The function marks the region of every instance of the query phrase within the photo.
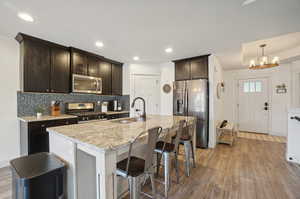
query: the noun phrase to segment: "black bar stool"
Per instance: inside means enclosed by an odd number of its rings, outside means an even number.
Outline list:
[[[165,194],[164,192],[165,198],[168,198],[168,192],[170,188],[171,181],[170,170],[170,156],[172,153],[175,157],[175,167],[177,180],[177,184],[179,181],[178,160],[178,147],[185,122],[185,120],[183,120],[179,122],[179,126],[173,143],[171,143],[167,142],[169,137],[168,135],[171,133],[167,132],[169,133],[165,136],[165,141],[161,141],[157,142],[155,151],[157,154],[157,167],[156,165],[157,171],[157,175],[159,172],[161,159],[162,157],[160,156],[163,156],[164,160],[164,178]]]
[[[154,180],[153,161],[153,155],[154,151],[159,135],[162,131],[162,127],[156,127],[149,130],[140,134],[134,139],[131,141],[129,149],[128,158],[125,159],[117,163],[117,169],[116,171],[117,175],[128,179],[129,187],[130,199],[136,199],[140,198],[140,194],[142,193],[151,198],[156,198],[156,193]],[[137,157],[131,155],[133,145],[138,139],[147,134],[148,132],[148,139],[147,148],[144,159]],[[152,196],[146,193],[141,192],[141,185],[140,180],[142,176],[146,176],[146,178],[150,177],[152,189]],[[121,196],[125,194],[123,193]]]

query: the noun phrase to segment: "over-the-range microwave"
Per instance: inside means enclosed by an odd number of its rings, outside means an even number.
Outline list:
[[[72,79],[72,92],[81,93],[89,93],[98,94],[102,94],[102,79],[98,77],[96,77],[81,75],[73,74]]]

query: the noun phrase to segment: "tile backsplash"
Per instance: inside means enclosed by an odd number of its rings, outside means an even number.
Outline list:
[[[40,106],[45,109],[45,115],[50,114],[50,107],[51,101],[57,101],[61,102],[61,113],[65,113],[65,102],[93,102],[95,103],[99,101],[119,100],[122,105],[122,110],[129,110],[129,95],[117,96],[104,96],[92,94],[82,94],[72,93],[68,94],[52,93],[35,93],[23,92],[19,91],[17,94],[18,116],[31,116],[36,114],[35,112],[36,108]],[[100,106],[96,106],[96,110],[100,112]]]

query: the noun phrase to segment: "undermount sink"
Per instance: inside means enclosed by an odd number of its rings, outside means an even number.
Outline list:
[[[126,124],[135,122],[140,121],[138,118],[128,118],[126,119],[117,120],[111,121],[111,122],[123,124]]]

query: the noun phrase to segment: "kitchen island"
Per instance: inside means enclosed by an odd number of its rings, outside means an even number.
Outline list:
[[[185,120],[190,123],[194,122],[194,117],[176,116],[149,115],[146,121],[132,121],[122,122],[127,119],[121,119],[106,121],[101,121],[58,127],[48,128],[49,136],[50,151],[66,162],[68,166],[67,171],[67,199],[80,199],[85,198],[94,199],[114,199],[124,188],[125,183],[116,176],[116,166],[117,162],[127,157],[128,150],[130,141],[141,133],[158,126],[162,127],[164,132],[169,132],[169,130],[177,130],[180,120]],[[146,143],[146,139],[141,139],[134,147],[133,151],[135,155],[142,156]]]

